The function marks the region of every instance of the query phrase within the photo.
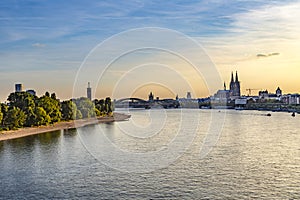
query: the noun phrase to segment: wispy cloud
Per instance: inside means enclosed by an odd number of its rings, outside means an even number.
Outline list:
[[[46,46],[46,44],[39,43],[35,43],[31,45],[34,47],[41,48],[42,48]]]
[[[300,15],[299,11],[300,7],[300,1],[291,3],[286,2],[280,5],[277,4],[273,5],[265,5],[258,9],[250,10],[244,13],[238,13],[233,15],[232,18],[233,19],[231,33],[246,34],[250,36],[256,36],[255,39],[266,39],[279,38],[292,39],[299,38],[300,23],[299,19]]]
[[[196,0],[184,1],[179,0],[169,1],[123,0],[109,1],[110,0],[84,2],[78,1],[72,3],[53,0],[51,1],[38,1],[34,3],[26,1],[15,1],[14,5],[10,2],[4,1],[0,3],[1,14],[0,19],[0,58],[1,70],[13,72],[17,71],[26,72],[30,69],[45,70],[49,69],[58,71],[62,69],[67,70],[78,67],[88,52],[100,42],[115,34],[133,28],[150,27],[162,27],[176,30],[195,38],[204,46],[208,54],[220,69],[235,70],[228,67],[235,66],[249,68],[247,63],[251,62],[264,63],[261,67],[266,67],[268,62],[276,60],[276,64],[283,62],[289,67],[291,62],[300,63],[298,53],[300,49],[300,0],[290,0],[282,2],[282,0],[242,0],[226,1],[222,0],[200,1]],[[116,69],[112,74],[122,74],[122,69]],[[182,48],[176,41],[177,48]],[[141,37],[136,40],[142,40],[146,37]],[[123,44],[117,44],[119,48]]]
[[[271,53],[267,54],[257,54],[256,57],[259,58],[264,58],[274,56],[280,55],[280,53]]]
[[[274,4],[264,5],[255,9],[249,9],[242,13],[235,13],[230,16],[228,16],[232,21],[223,34],[217,36],[202,38],[204,37],[199,37],[199,41],[204,44],[208,51],[214,58],[215,61],[219,64],[238,64],[235,62],[246,61],[251,59],[275,56],[279,55],[278,50],[280,50],[280,55],[289,56],[290,58],[295,56],[295,52],[299,51],[300,34],[299,36],[300,28],[300,13],[297,11],[300,10],[300,1],[289,3],[287,2],[283,5]],[[260,51],[267,52],[275,52],[273,53],[256,53]]]
[[[217,36],[209,37],[200,37],[197,39],[205,48],[225,80],[229,77],[225,76],[233,70],[238,70],[243,77],[243,87],[258,87],[275,88],[279,85],[292,92],[299,91],[299,83],[296,74],[299,74],[299,67],[300,59],[297,54],[300,50],[300,14],[298,10],[300,9],[300,1],[287,1],[280,3],[275,3],[272,1],[255,8],[247,9],[243,12],[235,13],[227,16],[232,20],[230,24],[223,33]],[[261,81],[254,81],[259,79]],[[268,75],[266,78],[266,72]]]

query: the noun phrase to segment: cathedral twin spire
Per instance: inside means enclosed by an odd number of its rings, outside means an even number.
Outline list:
[[[239,82],[238,79],[238,75],[236,70],[236,72],[235,81],[234,80],[233,72],[231,72],[231,82],[235,82]]]
[[[238,79],[238,74],[236,70],[235,81],[234,79],[233,71],[231,74],[230,91],[230,96],[240,96],[240,83]],[[225,87],[225,84],[224,85]]]

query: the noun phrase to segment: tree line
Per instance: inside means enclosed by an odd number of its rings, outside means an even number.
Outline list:
[[[113,106],[110,98],[108,96],[106,99],[96,100],[91,101],[90,99],[83,97],[75,99],[66,100],[61,102],[56,97],[55,92],[50,95],[47,91],[42,97],[38,97],[27,92],[14,92],[9,95],[7,99],[8,103],[7,104],[1,103],[0,106],[0,130],[12,130],[24,127],[29,127],[47,125],[53,124],[62,121],[66,121],[78,119],[89,118],[99,116],[112,116]]]

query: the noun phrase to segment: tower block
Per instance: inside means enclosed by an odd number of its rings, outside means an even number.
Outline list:
[[[92,100],[92,90],[90,86],[90,82],[88,82],[87,93],[87,98],[91,100]]]

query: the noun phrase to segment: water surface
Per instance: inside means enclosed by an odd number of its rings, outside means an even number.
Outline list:
[[[189,110],[189,118],[182,126],[181,121],[181,110],[176,110],[156,111],[137,110],[129,112],[133,118],[126,122],[102,124],[82,128],[79,132],[73,130],[52,132],[6,141],[0,142],[0,199],[47,199],[51,198],[72,199],[149,199],[171,198],[180,199],[247,199],[251,198],[266,199],[300,199],[300,116],[291,117],[289,113],[272,113],[271,117],[264,116],[266,113],[257,111]],[[105,138],[120,149],[138,154],[150,153],[170,148],[170,143],[179,149],[174,155],[176,159],[166,166],[162,164],[174,154],[158,155],[155,169],[149,168],[147,172],[128,172],[126,166],[131,164],[124,158],[123,166],[117,168],[112,165],[120,161],[120,154],[114,154],[109,164],[106,159],[101,160],[101,156],[111,155],[102,153],[109,150],[109,144],[100,138]],[[199,153],[210,126],[211,118],[226,111],[226,116],[222,131],[216,144],[205,158],[200,159]],[[188,140],[178,133],[181,126],[184,130],[193,129],[196,119],[200,121],[195,133],[189,143],[183,143]],[[100,144],[98,146],[89,146],[88,142]],[[142,163],[146,166],[154,163]],[[102,136],[99,130],[103,131]]]

